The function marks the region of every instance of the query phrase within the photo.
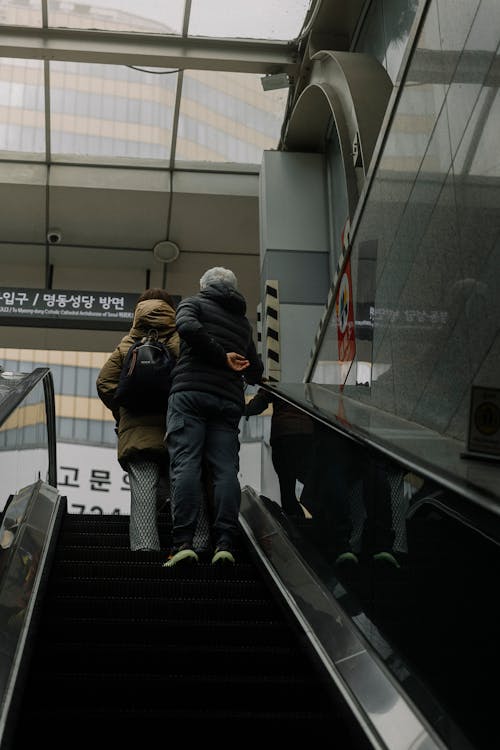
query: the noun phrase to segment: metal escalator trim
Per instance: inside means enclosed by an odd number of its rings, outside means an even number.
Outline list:
[[[266,571],[276,589],[302,629],[317,657],[367,738],[375,750],[445,750],[446,746],[392,676],[334,597],[311,570],[275,520],[259,501],[259,497],[251,487],[242,488],[242,499],[239,523],[250,544],[259,563]]]
[[[450,503],[444,499],[437,496],[429,495],[418,500],[411,505],[407,512],[406,520],[409,522],[417,516],[419,511],[428,507],[435,510],[461,524],[465,527],[478,534],[488,541],[498,545],[500,540],[497,526],[493,529],[491,525],[488,527],[483,519],[478,520],[475,517],[473,520],[455,507],[451,507]]]
[[[20,601],[23,597],[26,602],[24,609],[13,613],[20,618],[16,621],[17,632],[10,633],[10,649],[4,649],[4,665],[0,678],[0,747],[5,747],[16,720],[19,696],[22,689],[26,665],[30,655],[29,651],[30,641],[36,622],[36,618],[55,548],[61,518],[66,509],[66,498],[62,498],[54,487],[40,480],[20,490],[8,506],[12,513],[18,497],[24,514],[18,520],[18,527],[9,554],[9,559],[0,579],[0,589],[11,580],[13,585],[19,576],[14,569],[16,562],[25,566],[23,570],[24,582],[19,594]],[[28,557],[23,549],[25,533],[30,535],[33,546],[33,553],[30,560],[22,561]],[[2,637],[9,635],[2,628]]]

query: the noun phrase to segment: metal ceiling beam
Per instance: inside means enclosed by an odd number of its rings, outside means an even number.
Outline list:
[[[195,38],[183,38],[178,36],[65,29],[17,27],[0,27],[0,57],[143,66],[172,69],[209,70],[267,74],[286,73],[293,75],[298,64],[296,47],[289,42]]]

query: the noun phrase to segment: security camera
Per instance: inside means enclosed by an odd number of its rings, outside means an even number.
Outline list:
[[[57,244],[61,242],[62,237],[62,233],[60,229],[49,229],[47,233],[47,241],[51,244]]]

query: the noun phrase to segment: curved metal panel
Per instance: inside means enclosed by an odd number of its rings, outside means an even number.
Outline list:
[[[344,173],[348,197],[349,213],[352,217],[358,201],[358,188],[356,175],[351,156],[351,141],[343,107],[335,89],[329,83],[316,83],[308,86],[301,94],[291,116],[286,138],[286,146],[288,151],[323,151],[325,146],[328,126],[333,117],[344,165]]]
[[[331,117],[334,120],[343,158],[348,194],[350,217],[353,215],[368,169],[393,87],[391,80],[383,67],[375,58],[363,53],[338,52],[323,50],[313,55],[312,60],[315,64],[310,83],[301,93],[290,116],[284,140],[287,151],[324,151],[327,130]]]
[[[393,84],[384,67],[373,57],[364,53],[336,52],[324,50],[315,54],[312,59],[321,63],[320,73],[315,72],[314,77],[320,75],[322,81],[328,82],[335,90],[345,113],[351,144],[359,133],[359,146],[361,151],[363,174],[366,176],[383,120],[393,88]]]

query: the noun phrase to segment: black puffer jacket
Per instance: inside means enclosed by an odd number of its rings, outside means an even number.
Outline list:
[[[263,370],[261,361],[257,354],[252,335],[252,328],[246,316],[246,303],[244,298],[239,292],[225,284],[218,281],[196,295],[182,300],[177,309],[176,316],[176,327],[180,337],[180,355],[174,370],[171,393],[190,390],[202,391],[226,398],[237,403],[244,412],[244,383],[255,384],[261,381]],[[250,362],[250,366],[240,373],[232,370],[227,363],[226,356],[227,352],[236,352],[246,357]]]

